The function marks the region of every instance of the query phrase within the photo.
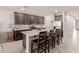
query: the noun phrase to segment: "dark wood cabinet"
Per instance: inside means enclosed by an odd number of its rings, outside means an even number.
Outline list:
[[[55,15],[55,21],[62,21],[63,16],[61,15]]]
[[[32,15],[30,16],[31,24],[37,24],[38,18],[37,16]]]
[[[17,25],[21,25],[30,24],[29,15],[21,13],[15,12],[15,24]]]
[[[39,17],[38,20],[38,24],[44,24],[44,17]]]
[[[23,18],[24,22],[24,24],[30,24],[30,18],[28,14],[24,14]]]
[[[20,13],[15,12],[14,16],[15,14],[15,24],[24,24],[23,15],[24,14]]]
[[[31,16],[30,19],[31,17],[30,21],[31,19],[31,24],[44,24],[44,17],[38,16]]]
[[[13,30],[13,38],[15,41],[20,40],[24,39],[23,38],[23,34],[20,32],[27,31],[31,31],[31,29],[26,29],[22,30]]]
[[[22,13],[16,12],[14,13],[15,17],[15,24],[17,25],[21,25],[34,24],[44,24],[44,17],[40,16],[31,15]]]
[[[20,40],[24,39],[23,38],[23,33],[22,35],[21,31],[16,31],[12,32],[14,33],[14,39],[15,41]]]

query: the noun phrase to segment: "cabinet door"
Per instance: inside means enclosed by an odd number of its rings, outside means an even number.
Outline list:
[[[44,24],[44,17],[39,17],[38,23],[40,24]]]
[[[24,18],[23,16],[24,22],[26,24],[30,24],[29,14],[28,16],[28,14],[24,14]]]
[[[62,21],[63,16],[61,15],[55,15],[55,21]]]
[[[36,16],[31,15],[30,17],[31,23],[32,24],[37,24],[38,23],[37,20],[38,22],[38,17]]]
[[[23,15],[24,14],[15,12],[14,15],[15,13],[15,24],[23,24]]]

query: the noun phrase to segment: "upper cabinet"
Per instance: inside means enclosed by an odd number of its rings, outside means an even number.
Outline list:
[[[15,17],[15,24],[18,25],[30,24],[29,15],[21,13],[16,12],[14,13]]]
[[[32,15],[30,16],[31,24],[37,24],[38,18],[37,16]]]
[[[63,16],[61,15],[55,15],[55,21],[62,21]]]
[[[31,23],[32,24],[44,24],[44,17],[31,15],[30,17]]]
[[[44,17],[38,17],[38,24],[44,24]]]
[[[44,17],[32,15],[22,13],[16,12],[14,13],[15,17],[15,23],[16,25],[20,25],[33,24],[44,24]]]
[[[24,22],[24,24],[30,24],[30,18],[28,14],[24,14],[23,18]]]
[[[22,24],[24,20],[22,20],[23,18],[23,14],[15,12],[14,14],[15,16],[15,24]]]

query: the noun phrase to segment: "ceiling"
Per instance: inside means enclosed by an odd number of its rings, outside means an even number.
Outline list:
[[[65,11],[66,12],[73,13],[78,15],[79,13],[79,6],[4,6],[3,8],[11,9],[12,10],[21,12],[31,14],[44,16],[51,15],[56,12],[64,12]],[[72,15],[73,15],[73,14],[72,13]]]
[[[67,13],[72,16],[75,20],[79,20],[79,10],[75,11],[75,10]]]

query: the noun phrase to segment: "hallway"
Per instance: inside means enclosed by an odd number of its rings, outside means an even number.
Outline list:
[[[79,53],[79,46],[78,48],[79,44],[79,38],[78,34],[79,36],[79,31],[78,30],[73,32],[73,33],[74,34],[69,37],[65,38],[64,39],[62,43],[59,47],[60,47],[62,52],[65,53]]]
[[[66,20],[64,20],[64,31],[63,35],[64,33],[63,41],[60,45],[59,47],[62,52],[65,53],[79,53],[79,46],[78,48],[79,44],[79,30],[76,30],[76,20],[71,16],[67,14],[66,16]]]

